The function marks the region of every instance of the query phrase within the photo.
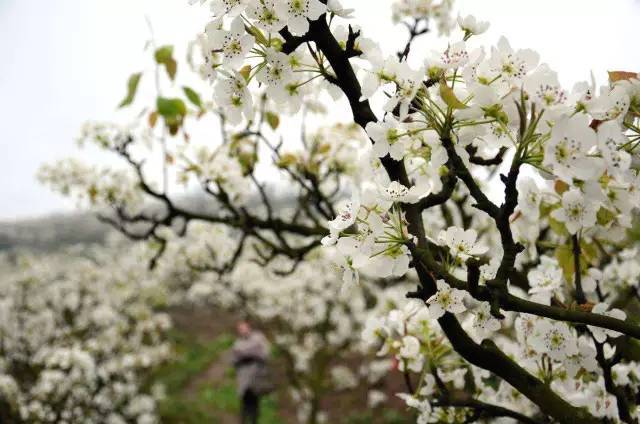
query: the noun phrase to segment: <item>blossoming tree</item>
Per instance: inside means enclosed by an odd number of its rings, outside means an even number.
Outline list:
[[[343,271],[343,296],[358,285],[360,272],[391,283],[412,275],[418,287],[407,293],[406,304],[368,320],[362,338],[381,355],[394,356],[405,375],[407,390],[401,397],[417,412],[419,422],[467,422],[508,418],[523,422],[637,422],[640,417],[637,308],[640,256],[630,234],[635,209],[639,208],[640,81],[634,72],[610,72],[607,85],[580,83],[567,91],[533,50],[513,48],[505,38],[487,50],[477,40],[489,25],[470,16],[457,19],[457,29],[452,28],[450,1],[404,0],[395,3],[392,16],[409,29],[408,42],[390,55],[359,30],[349,11],[334,0],[195,0],[210,5],[214,18],[190,49],[190,63],[212,87],[212,94],[174,85],[178,65],[169,46],[155,48],[156,77],[165,74],[176,97],[165,97],[157,77],[158,98],[134,125],[125,128],[100,124],[89,127],[83,137],[124,159],[127,169],[96,168],[71,160],[43,168],[42,178],[58,189],[113,212],[102,218],[132,238],[152,241],[161,256],[167,246],[167,228],[182,236],[198,221],[225,225],[236,234],[234,246],[212,246],[210,253],[228,258],[219,270],[229,273],[248,249],[262,267],[278,263],[284,276],[316,254],[326,255]],[[168,179],[170,175],[185,183],[195,181],[212,200],[208,208],[195,210],[181,203]],[[411,46],[435,22],[442,33],[452,35],[444,51],[419,51]],[[330,121],[314,133],[307,128],[309,114],[319,115],[328,103],[349,120],[338,125]],[[221,135],[199,140],[190,131],[210,117],[217,117]],[[303,122],[299,144],[280,141],[296,122]],[[122,107],[132,103],[142,74],[132,75]],[[162,178],[153,179],[153,169],[161,169]]]
[[[4,423],[36,422],[41,423],[157,423],[156,408],[157,393],[152,393],[144,387],[149,371],[170,357],[170,345],[166,341],[166,332],[171,324],[169,316],[155,310],[166,303],[167,293],[161,285],[161,281],[149,275],[144,265],[151,257],[147,248],[139,245],[127,249],[127,255],[118,257],[123,247],[121,243],[112,247],[84,249],[83,256],[72,250],[48,255],[1,255],[0,261],[4,273],[0,293],[0,419]]]

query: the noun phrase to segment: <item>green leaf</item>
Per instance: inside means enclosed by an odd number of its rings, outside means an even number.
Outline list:
[[[599,225],[604,226],[608,225],[611,222],[618,216],[613,212],[608,209],[602,207],[598,210],[597,215],[597,221]]]
[[[245,25],[245,28],[246,32],[253,36],[258,43],[268,47],[269,43],[269,42],[263,33],[257,27],[253,26],[249,27],[250,26]]]
[[[171,80],[174,80],[177,72],[177,63],[173,57],[173,46],[168,45],[157,48],[154,54],[155,59],[158,64],[164,66]]]
[[[187,108],[185,104],[181,99],[177,98],[170,98],[158,97],[156,102],[157,106],[158,113],[165,118],[178,118],[186,115]]]
[[[565,224],[549,216],[548,219],[550,228],[558,235],[567,237],[569,234],[568,230],[567,230]]]
[[[180,98],[170,98],[158,97],[156,103],[158,113],[163,117],[165,124],[168,128],[171,135],[176,135],[181,126],[187,111],[186,104]]]
[[[574,275],[574,261],[572,249],[569,245],[562,246],[558,246],[555,251],[555,256],[563,272],[563,276],[567,282],[572,282]]]
[[[244,65],[239,71],[239,72],[248,83],[251,71],[251,66],[249,65]]]
[[[185,86],[183,86],[183,90],[186,96],[189,101],[200,109],[203,109],[203,105],[200,97],[198,93],[189,87]]]
[[[468,107],[458,99],[455,94],[451,87],[448,86],[444,80],[441,80],[440,85],[439,83],[440,89],[440,95],[444,102],[450,107],[454,109],[464,109]]]
[[[272,129],[275,130],[279,127],[280,120],[278,115],[272,112],[268,111],[265,113],[265,117],[267,121],[267,122]]]
[[[169,45],[159,47],[154,54],[156,62],[159,64],[164,64],[166,61],[171,59],[173,55],[173,46]]]
[[[120,108],[130,105],[133,101],[135,97],[137,90],[142,74],[143,73],[134,73],[129,77],[127,85],[127,94],[125,98],[121,102],[118,106]]]
[[[584,240],[586,239],[581,239],[580,243],[581,249],[581,256],[583,260],[581,262],[581,267],[585,272],[589,267],[589,265],[596,266],[600,258],[600,252],[595,243],[589,243]]]

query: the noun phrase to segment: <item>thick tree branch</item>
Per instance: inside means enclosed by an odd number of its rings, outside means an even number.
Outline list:
[[[492,343],[487,343],[481,346],[475,343],[460,326],[455,317],[447,314],[439,320],[443,330],[456,350],[468,361],[491,371],[500,376],[523,393],[549,415],[562,422],[582,421],[586,423],[598,423],[586,410],[574,407],[557,395],[546,386],[512,361]],[[308,35],[331,64],[337,78],[336,83],[347,97],[356,123],[364,128],[366,124],[377,120],[367,100],[361,101],[361,88],[349,60],[328,27],[325,17],[321,17],[318,21],[312,21]],[[500,209],[487,199],[463,165],[458,172],[457,162],[463,163],[456,153],[452,143],[449,139],[445,146],[459,178],[463,180],[478,203],[491,217],[497,217]],[[419,239],[418,248],[423,249],[427,248],[420,211],[415,205],[404,205],[410,232]],[[381,160],[390,178],[401,183],[407,187],[411,185],[403,165],[387,156]],[[427,295],[436,291],[433,276],[427,271],[416,268]]]
[[[600,423],[599,419],[592,416],[584,409],[574,407],[559,396],[541,381],[524,370],[503,353],[493,342],[486,340],[480,345],[474,342],[464,331],[455,317],[449,313],[445,313],[438,321],[443,329],[454,349],[467,361],[477,366],[488,370],[499,376],[516,388],[539,407],[544,413],[563,423]]]
[[[471,423],[480,420],[484,420],[493,418],[506,417],[512,418],[524,424],[542,424],[543,422],[532,418],[513,410],[500,406],[480,401],[475,399],[469,400],[447,400],[440,402],[435,402],[434,406],[465,408],[472,409],[475,413],[465,421]]]

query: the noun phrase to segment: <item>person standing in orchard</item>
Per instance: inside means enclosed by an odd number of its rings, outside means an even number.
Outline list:
[[[254,424],[258,422],[260,397],[273,389],[273,384],[270,378],[267,361],[269,354],[269,343],[262,332],[254,330],[249,322],[241,319],[236,325],[238,337],[232,349],[232,355],[233,365],[236,371],[237,389],[242,402],[241,413],[241,424]]]

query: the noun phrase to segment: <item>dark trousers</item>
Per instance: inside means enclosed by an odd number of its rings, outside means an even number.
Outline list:
[[[242,398],[242,424],[257,424],[258,420],[259,412],[259,404],[260,400],[258,395],[251,390],[246,390]]]

